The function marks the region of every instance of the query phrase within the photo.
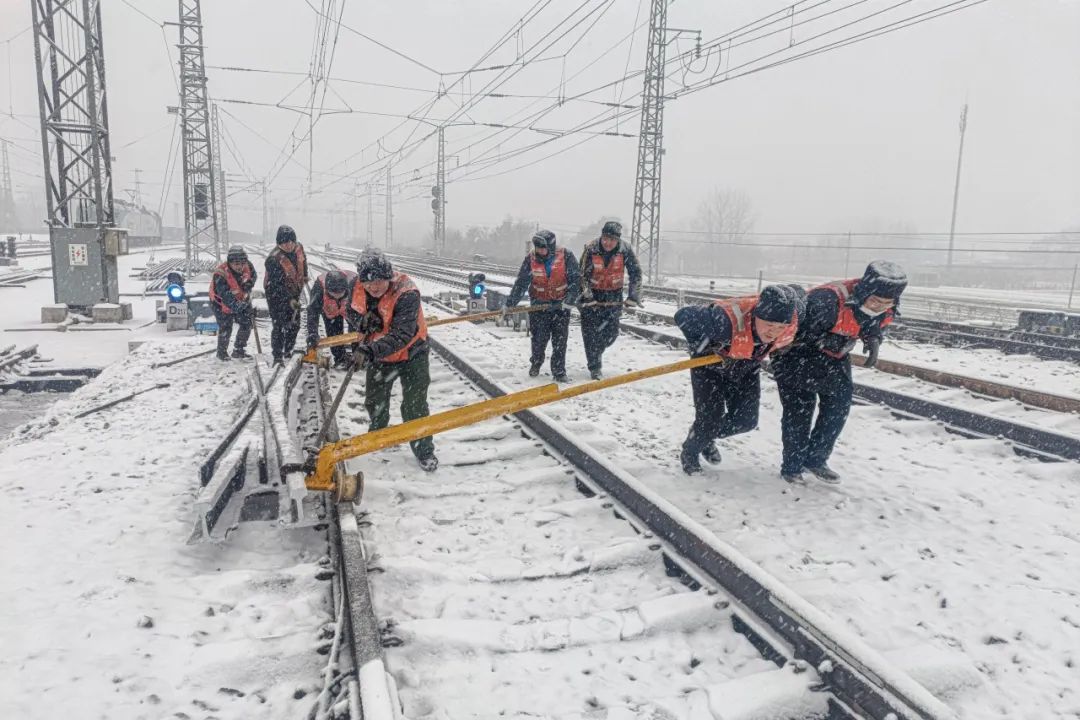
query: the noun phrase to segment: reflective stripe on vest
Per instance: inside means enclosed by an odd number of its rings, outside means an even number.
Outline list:
[[[323,273],[318,278],[316,282],[320,285],[322,296],[322,315],[329,319],[345,317],[348,305],[347,292],[339,299],[334,298],[328,293],[326,285],[326,277],[328,273]],[[347,282],[350,286],[356,277],[355,273],[348,271],[341,271],[345,274]]]
[[[840,359],[845,358],[854,347],[862,329],[854,313],[855,309],[847,303],[861,278],[852,278],[846,280],[829,283],[812,289],[827,289],[833,292],[839,300],[837,320],[828,333],[841,336],[847,338],[843,351],[837,351],[820,348],[823,353],[833,358]],[[891,309],[886,311],[880,322],[882,328],[892,323],[893,312]]]
[[[395,271],[386,292],[378,301],[377,310],[382,321],[382,330],[366,335],[365,342],[372,343],[387,335],[392,324],[394,312],[398,299],[407,292],[419,292],[417,287],[407,275]],[[380,362],[387,363],[403,362],[409,359],[409,349],[418,342],[427,339],[427,326],[422,307],[418,311],[418,325],[417,332],[403,348],[388,356],[375,359]],[[362,282],[355,282],[350,307],[362,316],[367,313],[367,295]]]
[[[217,295],[215,278],[219,276],[225,279],[233,295],[238,301],[243,302],[247,300],[248,294],[242,287],[251,282],[252,268],[250,263],[246,264],[239,282],[229,267],[228,262],[224,262],[215,269],[210,283],[209,296],[211,300],[223,314],[231,314],[232,312]]]
[[[609,291],[622,289],[624,280],[624,255],[620,251],[614,254],[609,264],[605,266],[603,257],[599,251],[592,253],[592,267],[593,271],[590,278],[590,287],[595,290]]]
[[[295,266],[283,251],[277,252],[277,261],[285,276],[286,285],[291,295],[298,296],[303,289],[306,270],[306,258],[303,246],[297,243],[297,248],[295,252],[297,262]],[[264,276],[264,289],[268,289],[269,273]]]
[[[557,248],[553,259],[550,276],[547,272],[544,260],[537,257],[535,253],[531,253],[531,268],[532,282],[530,288],[530,299],[544,302],[562,300],[566,297],[568,286],[565,262],[565,252],[564,248]]]

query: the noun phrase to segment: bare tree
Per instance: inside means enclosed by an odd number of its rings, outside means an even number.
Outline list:
[[[706,268],[713,274],[755,264],[758,253],[757,249],[746,245],[755,223],[755,217],[750,199],[744,192],[728,188],[715,187],[699,203],[692,226],[703,233],[696,240],[696,248],[684,254],[698,262],[705,262],[699,267]]]

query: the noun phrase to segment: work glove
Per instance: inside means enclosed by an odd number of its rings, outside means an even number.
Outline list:
[[[578,300],[580,307],[590,307],[595,306],[597,302],[591,293],[582,293]]]
[[[866,356],[864,367],[873,368],[877,362],[881,341],[880,337],[863,338],[863,350]]]
[[[353,346],[353,364],[356,369],[362,369],[373,363],[375,358],[374,353],[370,345],[359,343]]]
[[[549,310],[553,312],[561,312],[564,308],[562,301],[557,301],[550,304]]]
[[[247,302],[241,302],[236,305],[235,312],[238,316],[246,317],[251,315],[253,310],[251,304]]]
[[[318,344],[319,338],[318,334],[309,334],[307,337],[307,342],[306,346],[309,351],[316,348]]]
[[[299,310],[301,306],[300,298],[295,298],[290,300],[290,307],[294,310]]]
[[[625,307],[630,308],[641,308],[642,306],[640,302],[634,298],[627,298],[623,303]]]
[[[376,312],[368,312],[363,315],[360,318],[357,330],[362,334],[370,334],[382,330],[382,317]]]

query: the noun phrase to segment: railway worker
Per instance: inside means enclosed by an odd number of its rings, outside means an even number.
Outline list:
[[[532,238],[532,250],[524,259],[506,303],[507,310],[516,306],[520,301],[527,287],[531,306],[543,306],[544,309],[531,312],[528,319],[531,337],[530,377],[537,377],[545,359],[545,354],[549,339],[552,347],[551,372],[555,381],[562,383],[571,382],[566,373],[566,355],[571,311],[569,307],[575,303],[580,292],[580,276],[577,261],[570,250],[556,246],[556,234],[547,230],[539,230]]]
[[[676,312],[674,319],[685,337],[693,357],[715,354],[722,358],[721,363],[695,368],[690,371],[695,418],[682,447],[680,458],[684,472],[691,475],[702,472],[700,457],[713,465],[721,463],[721,455],[713,440],[751,431],[757,427],[761,388],[760,380],[761,368],[768,355],[793,343],[799,322],[799,297],[794,289],[783,285],[771,285],[763,289],[760,295],[719,300],[709,305],[686,306]]]
[[[265,262],[264,288],[272,322],[271,348],[274,364],[283,364],[284,357],[292,352],[300,326],[302,292],[308,280],[308,268],[303,246],[298,242],[295,231],[289,225],[280,225],[276,235],[276,246],[267,256]]]
[[[249,299],[258,274],[242,246],[233,246],[228,251],[226,260],[217,267],[212,274],[209,292],[212,308],[218,325],[216,357],[222,361],[229,361],[228,347],[233,325],[238,325],[232,358],[243,359],[250,357],[246,352],[246,346],[254,320],[254,311]]]
[[[772,363],[783,408],[782,425],[783,455],[781,476],[789,482],[801,481],[804,469],[830,484],[839,482],[840,476],[828,466],[827,462],[846,422],[853,396],[852,370],[849,354],[859,339],[867,356],[866,367],[874,367],[885,329],[893,320],[899,299],[907,284],[907,277],[900,266],[890,261],[874,261],[868,265],[862,277],[828,283],[812,289],[807,293],[805,314],[801,317],[795,342],[789,350],[777,356]]]
[[[312,287],[307,313],[307,349],[316,347],[319,340],[319,321],[320,315],[328,338],[344,334],[346,310],[349,301],[348,296],[357,277],[355,272],[335,269],[319,275]],[[349,362],[347,348],[343,346],[335,346],[330,349],[337,368],[346,367]]]
[[[581,285],[580,302],[582,335],[585,347],[588,369],[593,380],[602,378],[602,355],[607,348],[613,345],[619,334],[619,323],[623,305],[640,307],[642,272],[636,257],[630,247],[621,241],[621,224],[614,221],[604,223],[600,238],[586,245],[581,260]],[[625,301],[623,296],[624,272],[629,275],[629,289]]]
[[[346,312],[350,330],[364,334],[361,340],[352,347],[357,366],[366,367],[366,392],[365,405],[370,418],[369,432],[389,425],[391,393],[395,380],[400,379],[403,397],[400,408],[402,420],[406,422],[429,415],[427,394],[430,382],[427,328],[418,288],[406,274],[394,271],[389,259],[378,249],[366,248],[357,260],[357,279],[354,283]],[[431,436],[409,443],[423,471],[432,472],[439,466]]]

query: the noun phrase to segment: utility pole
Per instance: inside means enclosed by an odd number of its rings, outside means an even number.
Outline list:
[[[446,203],[445,168],[445,145],[444,128],[440,126],[438,132],[438,148],[436,178],[436,183],[432,190],[433,199],[431,204],[434,214],[433,247],[437,255],[445,255],[445,209]]]
[[[368,182],[368,189],[367,224],[367,232],[365,242],[366,246],[374,247],[374,200],[377,189],[377,185],[373,182]]]
[[[11,232],[17,232],[20,228],[15,205],[8,152],[8,141],[0,137],[0,231]]]
[[[388,251],[393,245],[393,224],[392,201],[392,178],[391,176],[392,166],[388,163],[386,173],[386,187],[385,210],[385,247]]]
[[[354,240],[359,240],[360,236],[359,215],[359,197],[361,181],[355,178],[352,199],[352,232]]]
[[[268,201],[268,190],[265,178],[262,183],[262,245],[270,244],[269,216]]]
[[[212,175],[217,181],[216,203],[219,244],[218,256],[220,260],[220,245],[230,246],[228,222],[226,177],[222,169],[221,136],[219,122],[218,107],[216,103],[212,106]]]
[[[951,271],[953,264],[954,240],[957,213],[961,173],[964,143],[967,122],[968,106],[965,102],[960,118],[960,140],[957,164],[949,239],[947,259],[947,271]]]
[[[193,271],[195,261],[204,255],[220,260],[220,242],[217,225],[216,192],[212,158],[213,153],[210,129],[209,104],[207,99],[205,66],[203,53],[204,45],[200,0],[179,0],[180,66],[181,95],[180,99],[185,213],[185,258],[189,273]]]
[[[100,0],[80,0],[61,3],[50,0],[31,0],[43,163],[46,188],[47,222],[50,228],[55,302],[84,309],[100,302],[119,302],[117,255],[124,251],[125,241],[115,222]]]
[[[140,169],[136,168],[132,170],[135,176],[134,185],[135,185],[134,194],[134,203],[138,206],[142,207],[141,184],[140,176],[143,171]]]
[[[642,104],[635,192],[631,231],[631,243],[648,279],[653,282],[659,281],[661,176],[662,165],[663,113],[666,45],[667,0],[651,0],[651,8]]]

